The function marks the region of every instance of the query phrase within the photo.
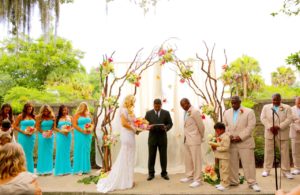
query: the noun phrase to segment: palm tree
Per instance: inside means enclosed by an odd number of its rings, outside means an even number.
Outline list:
[[[260,72],[259,62],[254,58],[246,55],[243,55],[243,56],[237,59],[233,62],[231,63],[231,67],[233,70],[235,72],[240,74],[242,79],[243,93],[244,98],[246,98],[248,97],[248,93],[247,92],[249,87],[250,77],[252,75]]]
[[[293,70],[289,67],[286,67],[282,66],[277,68],[277,72],[273,72],[271,73],[272,83],[275,86],[291,86],[295,83],[296,79],[296,77]]]

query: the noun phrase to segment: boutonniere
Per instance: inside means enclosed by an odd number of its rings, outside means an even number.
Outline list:
[[[241,108],[239,112],[242,114],[244,113],[244,110]]]
[[[201,117],[204,121],[205,118],[205,115],[203,114],[202,113]]]
[[[284,107],[282,106],[280,106],[279,109],[280,111],[284,111]]]
[[[191,116],[191,111],[187,111],[187,116]]]
[[[219,137],[217,137],[216,140],[217,142],[221,142],[223,140]]]

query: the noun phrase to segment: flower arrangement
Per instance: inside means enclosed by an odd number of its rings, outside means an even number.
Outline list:
[[[174,61],[174,56],[173,58],[174,52],[172,48],[168,49],[166,49],[160,48],[158,53],[159,59],[159,60],[161,64],[162,65],[166,63]]]
[[[181,65],[180,68],[180,73],[182,74],[178,75],[182,78],[180,79],[188,79],[192,77],[193,71],[191,70],[191,66],[187,66]]]
[[[110,97],[105,97],[104,99],[103,106],[106,108],[110,107],[111,108],[117,108],[118,106],[117,97],[115,96],[108,96]]]
[[[205,105],[201,106],[202,113],[206,114],[206,115],[210,116],[214,114],[214,107],[210,104]]]
[[[94,125],[90,123],[87,123],[87,125],[86,123],[84,127],[86,128],[84,130],[89,133],[91,133],[93,131]]]
[[[32,134],[34,133],[35,129],[34,127],[28,126],[25,130],[25,132]]]
[[[280,111],[284,111],[284,107],[282,106],[280,106],[279,109]]]
[[[139,75],[132,71],[133,72],[128,73],[126,78],[129,83],[133,84],[137,87],[141,86],[140,85],[140,79],[141,79],[140,75]]]
[[[135,119],[134,120],[134,127],[135,125],[137,132],[136,130],[136,134],[138,134],[143,131],[147,129],[149,124],[149,122],[144,118],[140,117]]]
[[[215,185],[220,183],[220,179],[219,179],[216,171],[215,170],[214,166],[210,165],[207,165],[204,169],[203,173],[203,177],[204,181],[212,185]]]
[[[103,60],[103,61],[101,65],[101,67],[104,72],[104,74],[108,75],[109,74],[114,72],[114,66],[112,62],[113,62],[113,59],[111,58],[110,58]]]
[[[65,132],[66,133],[70,132],[72,128],[70,125],[64,125],[61,127],[61,131]]]
[[[113,144],[113,146],[118,142],[118,138],[120,135],[120,133],[118,132],[114,132],[114,133],[102,136],[104,137],[102,138],[104,143],[102,144],[105,146],[111,147]]]
[[[42,134],[43,137],[46,138],[51,138],[53,134],[53,131],[51,130],[47,130],[49,131],[44,131]]]

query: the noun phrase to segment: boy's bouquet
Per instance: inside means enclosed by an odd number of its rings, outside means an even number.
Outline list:
[[[218,137],[217,138],[215,134],[213,135],[214,134],[209,134],[208,137],[208,144],[212,146],[218,147],[219,146],[219,142],[222,140]]]

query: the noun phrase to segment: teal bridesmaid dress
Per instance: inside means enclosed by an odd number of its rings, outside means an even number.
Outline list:
[[[44,138],[42,134],[43,133],[38,132],[38,152],[37,169],[37,173],[41,175],[46,174],[52,174],[53,168],[53,151],[54,135],[48,138]],[[53,127],[54,121],[52,120],[43,120],[41,123],[41,130],[44,131],[51,130]]]
[[[72,172],[70,157],[70,150],[72,137],[72,133],[69,132],[68,135],[64,135],[64,134],[58,132],[56,135],[56,153],[55,166],[54,175],[60,175],[71,174]],[[59,121],[58,124],[57,128],[61,130],[62,126],[66,125],[71,126],[71,122],[69,121]]]
[[[75,129],[74,132],[74,156],[73,169],[73,173],[76,174],[89,173],[91,170],[90,154],[91,148],[92,135],[90,134],[84,134],[80,132]],[[88,117],[79,117],[77,123],[78,125],[81,129],[85,129],[85,124],[90,123],[91,123],[91,119]]]
[[[34,173],[34,157],[33,159],[34,152],[34,148],[36,136],[35,134],[31,135],[26,135],[22,133],[18,133],[18,142],[23,148],[25,154],[27,170],[29,172]],[[35,120],[33,119],[29,120],[21,120],[20,123],[20,128],[23,132],[28,127],[34,127],[35,123]]]

